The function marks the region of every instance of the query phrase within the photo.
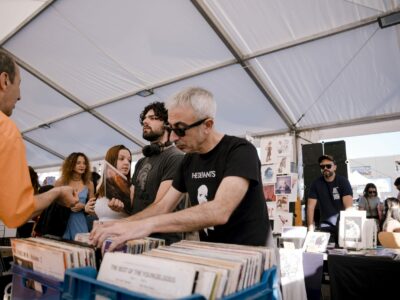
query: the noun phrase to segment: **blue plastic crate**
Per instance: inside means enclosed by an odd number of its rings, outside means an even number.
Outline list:
[[[105,297],[106,299],[115,300],[125,300],[138,299],[149,300],[155,298],[146,295],[128,290],[120,287],[96,280],[97,273],[95,269],[90,267],[69,269],[65,273],[64,290],[62,299],[69,300],[79,299],[84,300],[90,300],[95,299],[96,295]],[[261,299],[274,300],[278,299],[277,286],[276,268],[274,267],[263,273],[262,279],[259,283],[241,291],[225,297],[226,300],[243,299]],[[204,297],[197,294],[182,298],[186,300],[204,299]]]
[[[11,299],[16,300],[37,299],[46,300],[61,299],[63,288],[63,282],[59,281],[55,278],[34,271],[29,269],[27,269],[15,264],[12,264],[11,273],[12,271],[12,294]],[[42,292],[37,291],[31,287],[29,287],[29,283],[33,280],[38,284],[41,285]]]

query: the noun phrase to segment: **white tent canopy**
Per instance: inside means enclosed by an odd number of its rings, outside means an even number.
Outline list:
[[[376,127],[372,123],[400,121],[400,42],[399,25],[381,29],[376,18],[400,11],[400,0],[302,0],[168,0],[85,0],[38,1],[34,0],[0,0],[0,16],[1,22],[0,41],[2,49],[12,54],[22,69],[22,101],[18,103],[12,117],[21,131],[26,142],[29,164],[37,168],[60,164],[69,153],[76,151],[84,152],[92,159],[102,158],[109,147],[115,144],[124,144],[137,153],[146,142],[142,139],[138,117],[143,107],[153,101],[162,101],[185,86],[201,86],[213,92],[218,104],[216,129],[229,134],[260,136],[287,133],[305,133],[310,130],[335,128],[360,124],[361,133],[373,133]],[[146,98],[137,93],[150,90],[154,93]]]

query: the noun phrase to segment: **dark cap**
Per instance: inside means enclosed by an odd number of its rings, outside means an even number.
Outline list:
[[[336,163],[333,157],[334,156],[329,155],[325,154],[327,155],[323,155],[318,158],[318,163],[320,163],[324,160],[328,160],[333,162],[335,165]]]

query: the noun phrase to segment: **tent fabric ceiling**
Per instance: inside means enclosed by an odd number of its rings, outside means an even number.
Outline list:
[[[328,0],[191,0],[124,0],[108,1],[102,0],[14,1],[0,0],[0,15],[15,16],[13,25],[0,34],[1,47],[13,55],[22,69],[22,101],[18,103],[12,117],[22,132],[26,142],[28,163],[37,168],[60,164],[63,158],[73,151],[85,152],[92,160],[104,157],[105,151],[114,144],[125,144],[134,152],[139,152],[144,143],[138,118],[143,107],[153,101],[162,101],[183,87],[202,86],[213,92],[218,104],[216,128],[229,134],[258,136],[328,127],[334,125],[350,125],[356,122],[366,123],[378,120],[400,119],[400,91],[397,83],[400,76],[400,25],[382,29],[377,24],[377,17],[400,11],[400,0],[377,1],[373,0],[332,1]],[[153,94],[148,97],[139,96],[137,92],[153,89]],[[23,6],[30,1],[30,10]],[[21,7],[14,6],[18,1]]]

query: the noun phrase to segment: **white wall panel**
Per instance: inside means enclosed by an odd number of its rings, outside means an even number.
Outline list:
[[[400,89],[398,83],[400,76],[400,25],[382,29],[375,23],[359,27],[367,21],[372,22],[380,15],[400,9],[400,0],[301,0],[199,0],[218,29],[227,34],[227,42],[242,54],[250,56],[273,50],[277,51],[246,61],[267,89],[281,112],[277,112],[240,64],[235,64],[234,56],[190,0],[84,0],[56,0],[34,19],[5,43],[1,45],[2,29],[8,34],[19,28],[47,3],[43,0],[0,0],[0,19],[6,23],[0,30],[0,45],[10,52],[31,72],[44,80],[46,84],[22,70],[22,99],[17,105],[12,117],[22,131],[26,130],[26,136],[63,155],[76,151],[85,152],[91,158],[103,157],[109,147],[122,142],[136,153],[141,148],[87,112],[79,113],[82,109],[63,96],[67,94],[100,114],[137,140],[144,142],[138,118],[144,106],[155,100],[162,101],[186,86],[200,86],[212,91],[218,103],[216,127],[220,132],[242,136],[280,133],[288,129],[279,115],[286,115],[293,124],[304,114],[298,125],[299,129],[324,128],[370,121],[371,131],[381,127],[377,121],[392,120],[395,127],[400,116]],[[35,153],[37,147],[29,146],[28,161],[37,167],[54,164],[54,157]],[[137,91],[154,87],[154,95],[146,98],[134,96]],[[50,129],[34,128],[45,123],[50,123]],[[343,28],[358,27],[339,33]],[[323,38],[315,39],[328,33],[332,34]]]
[[[178,0],[168,1],[155,0],[129,1],[125,0],[117,1],[93,0],[87,1],[69,0],[56,2],[4,46],[7,49],[64,88],[89,106],[101,103],[111,98],[119,97],[180,76],[202,70],[234,58],[190,2]]]
[[[103,115],[108,119],[136,137],[144,143],[142,144],[146,144],[149,142],[142,138],[142,127],[139,121],[139,117],[145,106],[153,102],[158,101],[164,102],[165,99],[160,99],[158,95],[152,95],[147,97],[133,96],[123,100],[102,106],[96,109],[96,111]]]
[[[18,101],[12,115],[12,119],[16,122],[18,128],[22,131],[33,128],[42,124],[47,123],[67,115],[81,111],[81,108],[47,85],[20,67],[20,69],[22,82],[20,87],[21,91],[21,100]]]
[[[252,65],[257,68],[259,73],[275,96],[287,109],[296,121],[302,114],[306,114],[299,123],[299,127],[308,127],[368,117],[397,114],[400,110],[400,92],[397,78],[400,78],[400,58],[399,54],[398,26],[388,28],[381,30],[376,23],[372,25],[343,33],[334,36],[263,56],[253,61]]]
[[[34,145],[29,142],[25,141],[27,159],[30,166],[34,168],[42,166],[51,165],[61,165],[63,161],[59,157],[55,156],[44,150]]]
[[[370,0],[337,1],[327,0],[286,0],[282,1],[272,0],[204,0],[204,1],[233,41],[239,48],[243,54],[248,54],[274,48],[321,33],[331,31],[342,26],[357,22],[366,18],[373,17],[400,6],[400,0],[386,0],[382,1]]]
[[[24,134],[28,137],[49,148],[53,149],[64,156],[66,156],[73,152],[84,152],[90,159],[104,157],[107,150],[112,146],[119,144],[123,144],[133,151],[138,151],[139,147],[129,140],[88,113],[82,113],[66,119],[52,124],[49,129],[40,128]]]
[[[0,45],[11,35],[24,23],[43,8],[46,4],[53,0],[0,0],[0,18],[1,22],[0,31]]]
[[[213,93],[217,103],[216,128],[222,132],[230,134],[243,136],[247,133],[251,134],[268,132],[287,129],[287,127],[268,101],[242,68],[240,65],[235,65],[197,76],[157,89],[156,92],[160,99],[166,99],[180,90],[189,86],[199,86],[207,89]]]

